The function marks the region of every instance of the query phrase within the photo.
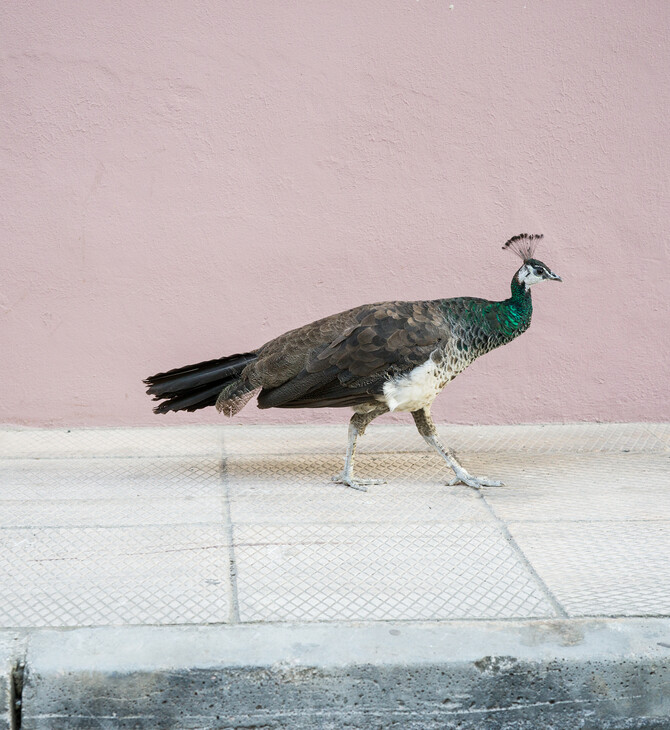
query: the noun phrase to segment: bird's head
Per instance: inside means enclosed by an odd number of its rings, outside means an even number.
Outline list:
[[[534,251],[538,241],[543,238],[542,234],[520,234],[510,239],[504,244],[503,249],[507,249],[511,250],[515,253],[523,260],[523,264],[515,274],[515,278],[518,283],[526,289],[534,284],[544,280],[562,281],[561,277],[555,273],[545,264],[539,260],[533,257]]]

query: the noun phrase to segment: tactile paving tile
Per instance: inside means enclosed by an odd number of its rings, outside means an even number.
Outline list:
[[[0,432],[0,458],[54,458],[184,456],[222,456],[223,440],[221,426],[191,426],[132,428],[26,429],[5,429]]]
[[[663,439],[644,424],[585,424],[570,424],[489,426],[437,426],[442,442],[457,452],[496,452],[505,451],[549,453],[622,452],[661,452],[666,448]],[[311,425],[289,426],[226,426],[223,431],[226,455],[335,453],[344,455],[347,442],[346,418],[340,426]],[[383,425],[374,421],[358,441],[358,453],[397,452],[426,452],[430,450],[413,425]]]
[[[186,458],[136,459],[82,459],[14,460],[0,461],[0,502],[4,499],[13,499],[19,496],[24,499],[50,498],[55,499],[97,499],[114,497],[121,498],[174,496],[177,492],[183,496],[200,496],[216,494],[221,492],[222,463],[220,459],[193,457]]]
[[[229,620],[230,590],[228,577],[230,554],[223,528],[217,525],[195,526],[172,525],[163,527],[111,528],[6,529],[0,530],[0,573],[3,577],[0,625],[7,627],[87,626],[97,625],[216,623]]]
[[[342,423],[334,425],[319,425],[315,424],[279,426],[225,426],[223,431],[224,437],[224,447],[227,455],[234,456],[273,454],[336,454],[344,456],[348,439],[348,425],[349,413],[343,413]],[[371,424],[363,436],[359,437],[357,445],[358,453],[399,452],[426,452],[431,450],[418,432],[408,414],[409,425],[385,425],[382,419]],[[460,427],[445,427],[448,429]]]
[[[666,451],[670,451],[670,423],[657,423],[653,424],[647,424],[647,429],[665,444]]]
[[[364,522],[390,521],[389,533],[401,522],[458,520],[493,521],[490,513],[474,490],[464,486],[447,487],[447,481],[453,474],[440,457],[433,453],[399,453],[395,454],[364,454],[356,460],[358,476],[389,479],[386,484],[368,486],[368,492],[361,492],[332,482],[331,477],[342,469],[342,460],[336,456],[315,454],[311,455],[236,457],[227,459],[225,477],[228,487],[231,518],[235,523],[261,523]]]
[[[330,482],[330,477],[341,471],[347,436],[346,421],[340,426],[242,427],[169,427],[152,429],[4,430],[0,436],[0,543],[0,624],[8,627],[221,622],[232,616],[224,491],[228,490],[235,545],[241,620],[399,620],[544,617],[556,615],[543,589],[506,539],[487,502],[499,518],[509,520],[528,559],[558,599],[575,615],[670,614],[666,523],[658,521],[668,514],[670,427],[666,424],[574,424],[565,426],[439,427],[444,442],[455,449],[470,472],[504,479],[506,488],[475,491],[463,486],[447,487],[451,472],[438,455],[428,449],[413,426],[372,424],[360,443],[356,466],[357,476],[388,479],[364,494]],[[228,454],[222,473],[220,456]]]
[[[212,522],[222,519],[223,505],[222,463],[219,459],[195,457],[156,459],[125,458],[117,459],[16,459],[0,461],[0,527],[31,526],[77,526]]]
[[[635,452],[653,453],[663,451],[663,443],[641,423],[620,424],[616,423],[599,424],[589,423],[568,424],[486,426],[470,426],[462,434],[454,433],[455,440],[452,448],[470,451],[487,451],[492,452],[509,451],[541,453],[577,453],[600,452],[604,453]],[[459,427],[445,427],[451,430]]]
[[[543,581],[570,616],[625,616],[670,615],[670,522],[590,522],[526,523],[510,523],[510,532]]]
[[[486,489],[481,492],[488,504],[492,506],[497,516],[505,520],[532,520],[553,522],[557,520],[656,520],[670,518],[670,454],[610,453],[580,454],[532,454],[507,452],[503,454],[478,454],[476,460],[479,467],[504,481],[506,486],[501,489]]]
[[[97,527],[147,525],[193,524],[213,522],[221,519],[223,514],[223,496],[217,497],[177,497],[170,499],[147,499],[142,497],[101,500],[54,500],[0,501],[0,527]]]
[[[223,427],[224,452],[226,456],[235,456],[277,454],[284,454],[345,453],[347,440],[347,425],[349,416],[345,416],[342,424],[325,426],[313,424],[307,425],[269,426],[257,425],[227,425]]]
[[[519,560],[501,532],[492,524],[454,523],[438,525],[366,525],[323,525],[320,531],[311,529],[306,537],[303,527],[241,528],[235,530],[238,596],[241,621],[301,621],[487,619],[548,617],[556,615],[541,589]]]

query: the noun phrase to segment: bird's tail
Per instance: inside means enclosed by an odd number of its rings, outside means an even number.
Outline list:
[[[241,384],[239,377],[245,367],[256,358],[256,352],[250,352],[208,361],[175,369],[148,377],[144,382],[148,386],[147,393],[162,402],[154,408],[154,413],[165,413],[171,411],[193,411],[216,405],[220,393],[224,390],[239,390],[248,395],[235,411],[239,410],[253,395],[253,388]],[[226,415],[233,415],[232,411]]]

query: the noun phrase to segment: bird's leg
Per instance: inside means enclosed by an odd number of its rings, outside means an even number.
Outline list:
[[[384,480],[360,479],[354,479],[353,472],[354,457],[355,453],[357,439],[359,435],[363,435],[368,424],[376,417],[388,411],[388,407],[384,404],[380,404],[371,410],[364,412],[356,412],[352,417],[349,424],[348,435],[348,443],[344,467],[343,471],[331,480],[361,491],[367,491],[366,485],[383,484]]]
[[[420,410],[412,412],[417,429],[426,442],[439,453],[455,473],[455,478],[449,482],[449,486],[461,483],[474,488],[479,488],[485,486],[503,486],[503,482],[483,477],[477,477],[472,475],[461,465],[453,451],[447,448],[440,442],[435,425],[432,419],[428,407]]]

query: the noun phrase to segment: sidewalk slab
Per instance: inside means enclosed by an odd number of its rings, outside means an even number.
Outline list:
[[[402,453],[362,454],[356,459],[356,472],[362,477],[387,479],[386,483],[352,495],[353,490],[332,483],[331,478],[342,469],[342,459],[334,456],[319,454],[285,456],[281,455],[230,456],[226,459],[225,478],[230,503],[231,519],[234,525],[318,525],[340,523],[368,524],[381,522],[402,523],[419,523],[445,519],[478,522],[495,521],[475,490],[447,486],[444,469],[433,453]]]
[[[228,578],[230,559],[225,529],[217,524],[132,527],[9,529],[0,530],[0,553],[2,598],[0,605],[0,625],[21,628],[52,626],[61,627],[134,624],[219,623],[229,620],[231,596]]]
[[[494,622],[331,624],[161,628],[84,629],[67,632],[43,631],[33,634],[28,652],[23,701],[22,730],[72,730],[95,727],[158,730],[162,728],[247,728],[312,730],[320,728],[431,730],[445,729],[572,730],[579,728],[630,728],[662,730],[670,724],[670,619],[561,621]]]
[[[222,468],[221,458],[192,456],[188,457],[140,458],[82,458],[16,459],[0,460],[0,527],[101,527],[209,522],[219,519],[223,511],[221,482]]]
[[[0,458],[101,458],[169,456],[220,456],[224,448],[228,454],[246,455],[299,453],[343,454],[347,436],[347,424],[345,418],[340,425],[302,424],[279,426],[225,424],[220,426],[190,425],[186,426],[74,428],[33,428],[7,427],[0,429]],[[487,426],[438,425],[442,440],[457,451],[525,451],[537,453],[622,452],[670,452],[670,423],[574,423],[569,424],[532,424]],[[371,426],[359,443],[360,453],[430,451],[413,425],[385,424],[383,418]]]
[[[488,455],[477,455],[477,462],[484,469],[495,472],[505,483],[505,488],[486,490],[485,499],[500,519],[512,521],[558,521],[589,522],[617,520],[626,521],[657,521],[670,519],[670,453],[563,453],[535,454],[530,458],[516,451],[494,456]]]
[[[5,428],[0,431],[0,459],[16,458],[119,458],[165,456],[221,456],[223,447],[222,426],[182,426],[123,428]]]
[[[553,423],[494,426],[457,426],[440,424],[438,428],[442,441],[458,452],[485,452],[520,451],[534,453],[575,453],[662,452],[670,449],[670,427],[666,424],[628,423]],[[222,426],[226,454],[244,456],[259,454],[343,454],[347,439],[347,425],[344,419],[341,425],[325,426],[318,425],[252,426],[231,424]],[[430,448],[420,436],[413,424],[385,425],[383,417],[370,426],[358,443],[357,453],[374,453],[431,452]]]
[[[307,537],[301,527],[262,529],[242,531],[235,546],[238,569],[237,583],[240,617],[241,621],[325,621],[350,620],[373,621],[556,617],[556,612],[526,567],[519,559],[498,527],[490,524],[464,524],[455,522],[396,526],[391,534],[389,525],[324,527],[320,536],[311,530]]]
[[[666,424],[624,423],[574,423],[570,424],[537,424],[482,426],[438,425],[441,440],[457,452],[487,452],[572,453],[667,452],[670,448],[670,426]],[[347,438],[347,424],[343,421],[342,425],[293,425],[283,426],[237,425],[233,424],[221,426],[226,453],[238,455],[281,454],[343,454]],[[371,425],[358,443],[357,453],[404,452],[431,452],[413,425],[386,425],[383,418]]]
[[[648,426],[651,433],[664,442],[666,446],[666,451],[670,451],[670,423],[655,423]]]
[[[585,616],[670,615],[670,521],[633,522],[605,521],[588,523],[512,523],[508,529],[542,580],[570,616]]]

